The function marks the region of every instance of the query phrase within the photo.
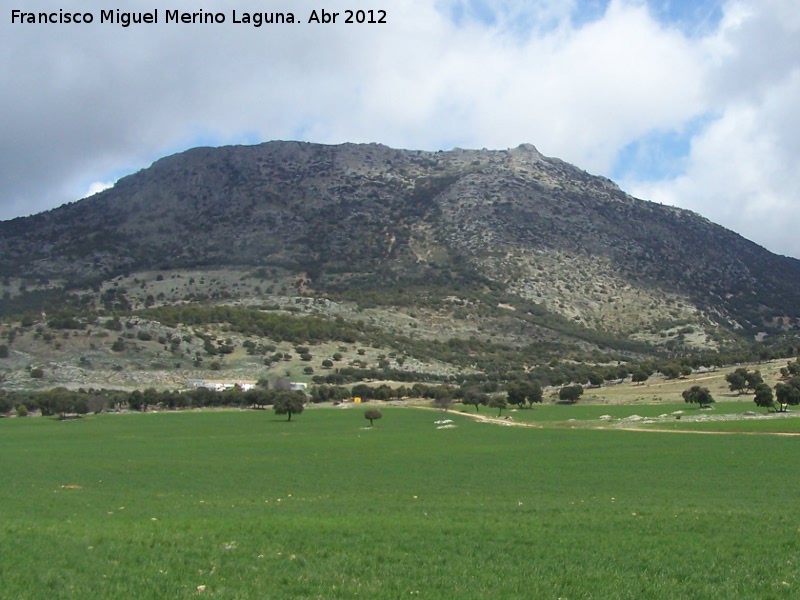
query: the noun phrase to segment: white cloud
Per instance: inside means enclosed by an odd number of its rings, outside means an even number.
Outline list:
[[[797,235],[800,218],[800,118],[797,109],[800,97],[800,21],[787,2],[771,0],[757,6],[733,3],[718,35],[709,41],[709,63],[715,67],[707,81],[708,109],[715,109],[718,116],[694,137],[684,173],[670,179],[653,182],[631,180],[625,183],[635,195],[692,209],[774,251],[800,258],[800,240]]]

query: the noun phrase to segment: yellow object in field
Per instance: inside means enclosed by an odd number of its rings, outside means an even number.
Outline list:
[[[354,397],[353,400],[354,403],[361,403],[362,400],[361,397]]]

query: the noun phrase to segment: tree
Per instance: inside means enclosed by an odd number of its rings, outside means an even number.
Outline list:
[[[797,406],[800,402],[800,385],[793,385],[796,381],[800,384],[797,376],[788,383],[778,383],[775,387],[775,394],[779,407],[779,412],[786,412],[788,406]]]
[[[508,403],[519,406],[523,406],[527,400],[531,408],[534,403],[541,403],[543,395],[541,387],[538,382],[522,381],[508,383],[506,387]]]
[[[462,404],[467,405],[472,405],[476,408],[476,412],[479,412],[479,407],[481,404],[486,405],[488,402],[488,395],[479,391],[479,390],[473,387],[465,389],[462,400]]]
[[[498,417],[502,415],[502,410],[507,407],[507,403],[505,398],[498,396],[493,396],[489,402],[489,406],[493,408],[498,408]]]
[[[2,390],[0,390],[0,415],[8,413],[12,410],[13,404],[11,398]]]
[[[760,371],[756,370],[755,371],[746,373],[745,378],[747,389],[755,391],[758,385],[764,383]]]
[[[707,405],[715,402],[708,388],[697,386],[692,386],[691,388],[681,393],[686,403],[698,403],[700,408],[702,408]]]
[[[128,404],[130,409],[139,411],[145,407],[142,393],[138,390],[133,390],[128,397]],[[206,388],[199,388],[204,390]]]
[[[449,409],[452,404],[452,396],[448,394],[444,393],[437,393],[433,400],[432,405],[437,408],[441,408],[445,412]]]
[[[540,384],[536,381],[529,382],[524,382],[525,388],[525,395],[530,407],[532,407],[533,403],[542,403],[543,397],[543,392]]]
[[[632,374],[632,382],[641,383],[649,379],[649,375],[646,370],[640,368],[635,370]]]
[[[742,394],[747,385],[745,375],[747,374],[746,369],[736,369],[735,371],[726,375],[725,379],[729,384],[729,390]]]
[[[366,410],[364,414],[364,418],[370,420],[370,427],[373,427],[373,421],[382,418],[382,414],[380,410],[376,408],[372,408]]]
[[[795,359],[795,361],[789,361],[786,367],[781,368],[780,371],[782,378],[788,379],[792,376],[800,374],[800,359]]]
[[[564,402],[573,403],[577,402],[577,401],[583,393],[583,387],[577,383],[576,385],[572,385],[563,387],[559,390],[559,399]]]
[[[433,406],[441,409],[446,412],[452,404],[453,400],[453,390],[448,386],[442,385],[437,387],[432,391],[433,401]]]
[[[666,364],[661,369],[662,374],[668,379],[675,379],[679,377],[681,373],[681,370],[679,366],[675,364]]]
[[[604,375],[601,371],[597,370],[591,370],[588,375],[590,385],[594,387],[599,387],[603,384],[604,380]]]
[[[511,382],[506,385],[507,397],[507,402],[516,406],[524,405],[526,401],[526,392],[524,384],[520,382]]]
[[[766,384],[761,382],[755,389],[754,403],[759,407],[771,409],[775,409],[774,403],[773,390]]]
[[[273,408],[276,415],[288,415],[287,421],[291,421],[292,415],[299,414],[303,412],[306,398],[304,393],[300,391],[279,391],[275,396],[273,404]]]
[[[0,358],[8,358],[9,356],[9,349],[7,345],[0,345]]]

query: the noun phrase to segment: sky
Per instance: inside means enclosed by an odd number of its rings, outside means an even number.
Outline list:
[[[544,154],[565,160],[593,174],[609,177],[635,197],[690,209],[777,253],[800,258],[800,19],[796,0],[367,0],[167,0],[26,0],[0,8],[0,221],[37,213],[97,192],[163,156],[201,145],[253,144],[278,139],[323,143],[376,142],[399,148],[431,150],[462,148],[504,149],[531,142]],[[92,24],[12,22],[12,7],[29,12],[92,13]],[[101,10],[150,12],[158,8],[159,24],[100,23]],[[200,11],[224,15],[224,24],[164,23],[166,10]],[[232,22],[246,13],[291,12],[299,23],[261,25]],[[345,23],[347,9],[373,10],[375,20],[385,15],[385,23]],[[339,14],[335,23],[308,22],[313,11]]]

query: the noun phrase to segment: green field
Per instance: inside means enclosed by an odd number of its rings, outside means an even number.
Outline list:
[[[42,418],[0,420],[0,598],[450,598],[794,598],[800,586],[800,484],[795,465],[800,438],[763,435],[699,435],[584,429],[501,427],[449,413],[458,428],[437,430],[438,412],[390,407],[369,431],[361,409],[348,409],[309,409],[290,423],[268,412],[240,411],[102,415],[66,422]]]

